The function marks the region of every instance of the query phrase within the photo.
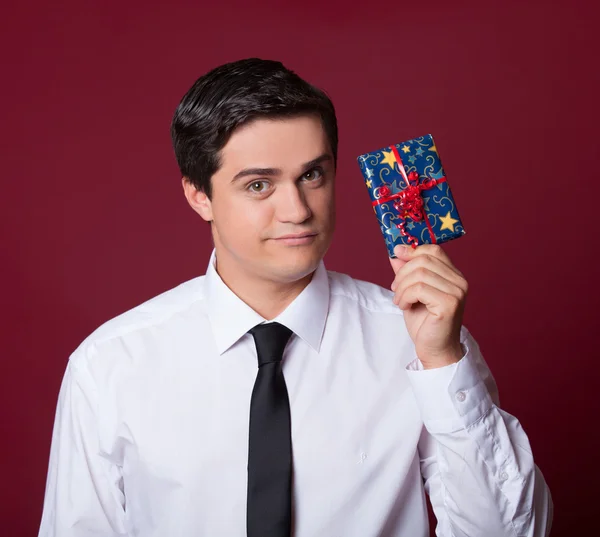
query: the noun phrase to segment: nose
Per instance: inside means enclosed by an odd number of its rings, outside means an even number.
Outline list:
[[[296,224],[301,224],[311,217],[312,213],[306,201],[305,195],[301,188],[295,185],[290,185],[285,188],[281,189],[279,198],[277,201],[277,215],[279,221]]]

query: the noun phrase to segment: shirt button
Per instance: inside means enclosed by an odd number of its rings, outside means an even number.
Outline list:
[[[509,477],[507,472],[503,471],[500,475],[499,477],[501,481],[505,481],[508,480]]]
[[[466,399],[466,395],[464,391],[459,391],[458,393],[457,391],[456,397],[457,401],[462,402],[464,402]]]

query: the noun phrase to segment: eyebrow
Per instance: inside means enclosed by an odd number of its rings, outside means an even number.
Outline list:
[[[243,177],[254,175],[273,176],[277,176],[281,174],[283,170],[276,168],[248,168],[242,170],[235,175],[232,180],[232,183]],[[323,162],[330,161],[333,159],[330,153],[325,153],[301,166],[304,170],[309,169]]]

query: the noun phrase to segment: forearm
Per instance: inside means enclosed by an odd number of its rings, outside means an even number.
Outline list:
[[[409,373],[425,426],[419,446],[421,466],[426,488],[439,523],[439,536],[479,535],[518,536],[544,536],[548,533],[552,517],[552,503],[549,491],[541,473],[535,465],[528,438],[517,419],[499,408],[495,383],[481,356],[477,345],[464,329],[464,343],[468,352],[458,363],[437,370],[417,371],[414,363]]]

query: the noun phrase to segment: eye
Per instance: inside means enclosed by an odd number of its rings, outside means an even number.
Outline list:
[[[247,188],[252,192],[255,193],[261,193],[265,191],[265,189],[260,187],[266,184],[266,181],[253,181],[253,182],[249,184]]]
[[[319,179],[323,176],[323,172],[322,168],[318,167],[317,167],[310,170],[303,174],[302,179],[307,181],[310,182],[315,181]]]

